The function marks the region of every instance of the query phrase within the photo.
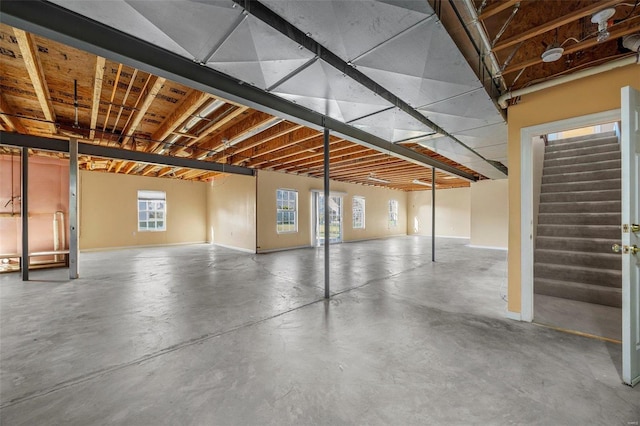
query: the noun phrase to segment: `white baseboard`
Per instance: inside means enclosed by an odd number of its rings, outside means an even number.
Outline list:
[[[466,246],[472,248],[486,249],[490,249],[499,250],[508,251],[508,248],[504,247],[489,246],[479,245],[474,245],[470,244]]]
[[[96,252],[107,251],[120,250],[142,248],[154,248],[176,246],[190,245],[203,244],[209,244],[205,241],[196,241],[192,242],[172,243],[166,244],[142,245],[122,246],[110,247],[104,247],[98,248],[80,249],[80,253],[87,252]]]
[[[254,254],[257,252],[254,250],[229,245],[218,243],[212,243],[213,245],[225,248],[239,251],[249,253]]]
[[[506,317],[506,318],[518,321],[522,321],[521,313],[517,312],[512,312],[507,310],[505,315]]]

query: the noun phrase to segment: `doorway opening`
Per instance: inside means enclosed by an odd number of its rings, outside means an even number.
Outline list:
[[[314,216],[312,222],[314,224],[312,232],[313,245],[317,247],[324,245],[325,239],[325,211],[324,194],[321,192],[313,192],[312,203],[313,203],[312,210]],[[342,233],[342,223],[343,201],[342,196],[338,195],[330,195],[329,202],[329,224],[330,228],[329,239],[329,244],[341,243],[343,238]]]
[[[611,246],[620,242],[621,198],[621,173],[620,128],[616,121],[544,134],[532,140],[533,182],[534,189],[533,210],[533,243],[534,247],[533,282],[533,321],[551,327],[592,336],[620,343],[622,334],[622,256],[611,252]]]

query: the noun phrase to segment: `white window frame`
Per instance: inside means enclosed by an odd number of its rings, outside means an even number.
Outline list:
[[[139,190],[137,194],[137,228],[139,232],[165,232],[167,227],[167,211],[166,192],[162,191],[143,190]]]
[[[398,226],[399,208],[398,201],[394,199],[390,199],[392,200],[389,200],[389,228],[394,228]]]
[[[276,230],[278,234],[297,233],[298,231],[298,191],[292,189],[280,188],[276,190]],[[288,216],[287,220],[281,219],[284,215]],[[292,217],[293,224],[284,222],[290,222]],[[288,229],[292,225],[293,225],[293,229]],[[293,194],[293,199],[290,198]]]
[[[353,229],[365,229],[366,223],[366,202],[365,197],[361,196],[354,196],[352,199],[352,225]],[[361,202],[360,206],[356,205]],[[359,210],[361,206],[361,211]]]

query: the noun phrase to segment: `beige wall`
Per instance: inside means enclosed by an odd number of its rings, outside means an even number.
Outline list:
[[[508,201],[508,179],[500,180],[487,180],[475,182],[471,184],[471,213],[470,217],[471,221],[471,245],[477,246],[501,248],[507,248],[508,244],[508,222],[509,218]]]
[[[80,171],[80,250],[122,247],[205,242],[206,238],[207,196],[207,183],[87,171]],[[163,232],[137,232],[137,190],[154,190],[166,192],[167,208],[167,230]]]
[[[257,231],[258,251],[265,251],[296,247],[311,246],[312,218],[311,212],[312,190],[322,190],[323,186],[322,179],[299,176],[267,171],[258,171],[258,194],[257,201],[258,227]],[[395,235],[405,235],[407,231],[407,193],[388,189],[331,181],[331,191],[343,193],[343,241],[350,241],[383,237]],[[276,229],[276,189],[290,189],[298,191],[298,233],[277,234]],[[365,196],[365,229],[352,229],[352,200],[353,196]],[[399,206],[399,222],[397,227],[390,228],[388,222],[388,205],[390,199],[397,199]]]
[[[509,204],[508,293],[508,309],[512,312],[521,312],[521,252],[520,217],[521,213],[520,180],[520,133],[523,128],[620,108],[620,88],[629,85],[640,90],[640,66],[635,64],[523,96],[519,104],[508,108],[508,124]]]
[[[470,238],[471,232],[470,222],[471,208],[470,188],[456,188],[436,190],[436,236]],[[408,212],[408,234],[431,235],[431,197],[431,190],[415,191],[409,193]]]
[[[256,178],[251,176],[233,175],[218,176],[208,184],[208,208],[207,241],[226,246],[255,252],[256,246]]]

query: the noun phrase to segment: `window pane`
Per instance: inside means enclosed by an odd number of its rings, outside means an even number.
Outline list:
[[[137,203],[138,209],[138,229],[141,231],[164,231],[166,227],[165,217],[166,209],[166,193],[162,191],[157,191],[139,190]]]

